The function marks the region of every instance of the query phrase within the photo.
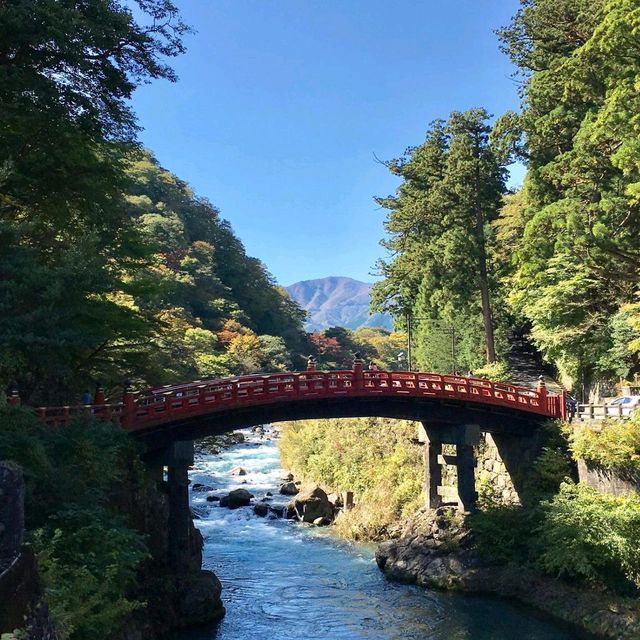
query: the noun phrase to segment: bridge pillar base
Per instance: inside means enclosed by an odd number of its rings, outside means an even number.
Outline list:
[[[442,442],[438,439],[436,430],[432,429],[427,425],[423,423],[419,430],[418,439],[424,444],[423,451],[423,456],[425,469],[424,482],[425,506],[428,509],[436,509],[442,505],[442,498],[438,491],[438,489],[442,482],[442,468],[440,461],[442,450]]]
[[[193,441],[174,443],[165,453],[166,457],[167,475],[167,490],[169,506],[168,537],[169,543],[168,554],[170,563],[177,573],[188,573],[191,567],[191,519],[188,489],[189,484],[188,469],[193,463]]]
[[[419,428],[418,441],[424,445],[423,454],[425,469],[425,508],[430,509],[435,509],[443,505],[443,496],[457,498],[458,509],[462,512],[472,512],[476,509],[477,494],[475,488],[475,462],[474,447],[479,444],[480,430],[478,425],[429,425],[423,422]],[[457,487],[442,487],[443,464],[451,464],[456,466],[457,476]],[[450,444],[455,445],[457,455],[442,455],[442,444]]]

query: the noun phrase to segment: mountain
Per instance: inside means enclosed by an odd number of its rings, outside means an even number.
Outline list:
[[[328,277],[319,279],[298,282],[291,285],[286,288],[290,295],[303,308],[308,311],[308,317],[304,327],[309,331],[316,331],[335,326],[340,326],[353,329],[363,326],[381,326],[388,329],[392,329],[392,320],[390,316],[378,313],[370,314],[369,309],[372,284],[358,281],[347,277]]]

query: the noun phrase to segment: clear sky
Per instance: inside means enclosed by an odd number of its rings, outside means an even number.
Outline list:
[[[248,253],[261,259],[281,284],[339,274],[370,282],[375,260],[384,254],[379,244],[385,212],[374,203],[373,196],[393,193],[398,181],[374,158],[388,159],[399,156],[406,147],[422,143],[428,122],[454,111],[482,105],[494,114],[518,107],[517,89],[507,57],[500,53],[494,29],[507,23],[519,4],[515,0],[176,0],[186,21],[198,31],[186,38],[188,53],[173,62],[181,80],[176,84],[158,81],[137,91],[133,105],[144,128],[141,138],[165,166],[218,206],[244,243]]]

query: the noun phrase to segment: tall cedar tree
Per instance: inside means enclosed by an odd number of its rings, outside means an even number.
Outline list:
[[[431,326],[443,323],[457,327],[461,334],[475,333],[477,325],[472,319],[481,317],[483,351],[487,362],[495,361],[496,355],[491,297],[494,288],[487,257],[487,234],[491,222],[497,217],[505,189],[505,169],[490,139],[489,115],[482,109],[473,109],[463,113],[453,112],[448,122],[437,121],[432,124],[422,145],[408,150],[402,158],[388,163],[389,169],[404,179],[395,196],[376,199],[379,204],[390,210],[385,225],[389,237],[381,242],[393,257],[378,264],[385,279],[374,287],[373,302],[375,308],[390,310],[397,318],[409,312],[417,317],[418,343],[435,341],[442,346]],[[479,353],[472,348],[459,365],[477,366]],[[421,366],[445,367],[442,352],[440,359],[422,358]]]

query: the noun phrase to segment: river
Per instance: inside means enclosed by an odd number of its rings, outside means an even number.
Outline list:
[[[439,592],[388,582],[375,565],[374,546],[348,543],[333,535],[330,528],[309,527],[283,520],[258,518],[251,507],[230,510],[206,501],[206,493],[191,491],[192,508],[201,517],[195,522],[205,538],[203,567],[215,570],[223,585],[223,600],[227,610],[225,618],[215,626],[179,633],[176,640],[300,640],[308,638],[390,640],[570,640],[578,637],[511,604],[497,599]],[[286,498],[276,495],[282,471],[276,442],[248,434],[247,441],[215,455],[199,455],[191,474],[191,482],[211,485],[219,496],[239,486],[248,489],[259,501],[268,490],[274,494],[273,504],[285,504]],[[238,465],[248,471],[247,476],[233,477],[228,473]]]

